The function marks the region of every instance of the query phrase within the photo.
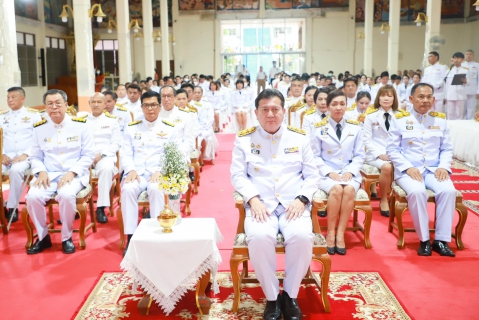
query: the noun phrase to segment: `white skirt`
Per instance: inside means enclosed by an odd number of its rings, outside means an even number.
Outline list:
[[[344,185],[342,186],[348,185],[352,185],[355,190],[356,194],[360,186],[360,181],[358,183],[357,179],[353,176],[350,181],[346,182],[340,182],[336,181],[331,178],[327,177],[321,178],[319,188],[329,194],[330,190],[336,185]],[[361,177],[358,179],[361,180]]]

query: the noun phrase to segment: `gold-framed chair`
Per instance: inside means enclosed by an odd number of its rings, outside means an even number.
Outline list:
[[[404,228],[403,223],[402,215],[408,208],[407,195],[405,191],[393,180],[390,200],[389,204],[390,210],[390,214],[388,228],[388,232],[393,233],[393,228],[398,230],[398,238],[397,245],[398,249],[402,249],[405,247],[404,232],[415,232],[415,228]],[[467,220],[468,212],[466,207],[463,203],[463,197],[460,191],[456,190],[456,198],[455,209],[459,215],[459,220],[455,228],[455,233],[450,234],[455,240],[458,250],[464,250],[464,245],[462,241],[462,233]],[[427,202],[435,203],[435,194],[431,189],[426,189],[426,191],[428,198]],[[435,232],[435,228],[430,228],[429,232]],[[436,211],[435,213],[434,226],[436,223]],[[396,217],[397,222],[393,222]],[[435,208],[437,211],[437,206]]]
[[[195,178],[193,184],[194,182],[194,189],[193,191],[196,196],[198,193],[198,188],[200,184],[200,176],[201,168],[199,163],[200,153],[196,148],[194,151],[190,153],[190,157],[191,165],[194,169]]]
[[[362,169],[361,167],[360,171],[362,178],[362,185],[364,190],[367,194],[369,198],[370,200],[371,198],[371,185],[375,184],[379,182],[380,173],[381,173],[379,169],[373,166],[367,164],[363,164]]]
[[[304,99],[300,99],[299,101],[289,107],[288,112],[288,125],[292,125],[291,122],[291,118],[292,114],[296,115],[296,112],[302,109],[306,106],[306,103],[302,100]]]
[[[119,204],[121,196],[120,177],[120,163],[119,150],[116,153],[117,160],[115,166],[116,172],[112,179],[112,186],[110,190],[110,205],[109,209],[110,217],[114,217],[114,208],[113,210],[115,204]],[[97,189],[98,183],[99,178],[96,172],[96,169],[92,168],[90,171],[91,176],[90,177],[91,184],[94,194]],[[93,200],[95,204],[97,200]],[[115,196],[116,193],[116,198]]]
[[[352,226],[346,228],[346,231],[352,231],[356,232],[359,231],[363,233],[364,239],[365,249],[371,249],[372,245],[370,239],[370,231],[372,219],[372,209],[370,199],[367,194],[363,189],[358,189],[358,190],[355,196],[354,203],[353,219]],[[313,196],[313,201],[318,201],[322,201],[327,208],[328,195],[324,190],[319,189]],[[364,212],[365,216],[362,226],[358,220],[358,211]],[[314,208],[314,202],[313,203],[313,208],[312,213],[317,212],[319,208]],[[325,226],[320,226],[321,230],[327,230],[327,225]]]
[[[258,280],[249,276],[248,269],[249,252],[246,242],[246,236],[244,228],[245,213],[243,196],[235,191],[233,195],[235,202],[235,206],[238,210],[239,214],[239,218],[237,228],[237,232],[230,260],[230,268],[232,276],[234,295],[232,312],[237,313],[240,305],[240,292],[242,283],[258,283]],[[309,268],[307,273],[303,279],[301,284],[315,284],[320,292],[323,305],[326,312],[330,313],[330,306],[327,294],[331,267],[331,260],[326,249],[326,240],[321,234],[318,220],[312,215],[312,220],[313,232],[315,236],[312,253],[312,260],[316,261],[321,263],[323,268],[319,280]],[[281,233],[278,233],[277,237],[276,254],[285,254],[284,239]],[[318,210],[319,203],[313,200],[313,213],[315,205]],[[244,265],[240,274],[239,270],[239,264]],[[278,279],[282,282],[283,279]]]
[[[86,249],[85,234],[91,228],[95,234],[97,232],[96,221],[94,216],[93,199],[93,191],[91,187],[91,180],[89,184],[77,193],[76,198],[76,207],[80,217],[80,225],[79,229],[75,229],[72,231],[79,233],[79,245],[80,249]],[[33,227],[30,222],[30,218],[28,212],[26,204],[21,211],[22,219],[27,235],[27,242],[25,246],[27,249],[31,247],[34,239],[37,235],[33,233]],[[48,231],[50,233],[57,233],[61,232],[61,229],[56,229],[53,214],[53,205],[57,205],[58,203],[55,199],[57,193],[54,193],[50,199],[46,202],[45,206],[48,207],[48,214],[49,218]],[[86,221],[88,209],[90,212],[90,222],[87,226]]]
[[[300,116],[300,127],[298,128],[302,129],[302,127],[304,120],[305,115],[306,117],[306,112],[310,111],[311,110],[315,110],[316,108],[314,104],[311,107],[303,111]]]

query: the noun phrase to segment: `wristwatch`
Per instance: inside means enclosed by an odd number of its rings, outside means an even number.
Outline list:
[[[304,204],[307,205],[309,204],[309,199],[303,195],[300,195],[296,197],[295,200],[298,199]]]
[[[101,154],[101,158],[105,158],[107,156],[105,154]]]

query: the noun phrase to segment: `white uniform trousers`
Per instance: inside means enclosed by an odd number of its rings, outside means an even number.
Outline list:
[[[112,185],[112,180],[114,176],[118,171],[115,164],[116,157],[105,157],[98,162],[95,167],[97,178],[98,176],[98,192],[97,207],[110,207],[110,192]]]
[[[78,177],[76,177],[68,184],[57,190],[57,185],[62,176],[58,176],[55,180],[50,181],[50,186],[46,190],[42,187],[38,188],[32,186],[37,179],[32,180],[30,188],[26,196],[27,208],[30,216],[34,224],[38,234],[38,237],[41,241],[48,233],[47,220],[46,216],[45,203],[50,200],[52,195],[57,192],[56,200],[59,204],[59,213],[62,224],[61,233],[63,242],[71,238],[73,230],[73,224],[76,212],[76,196],[79,191],[83,189],[83,185]]]
[[[30,168],[30,163],[28,160],[26,160],[11,165],[9,169],[10,191],[6,207],[9,209],[15,208],[18,204],[21,196],[22,188],[22,184],[24,180],[24,175],[26,170]],[[4,173],[8,168],[4,165],[1,166]]]
[[[144,174],[139,176],[140,180],[141,181],[135,180],[129,183],[124,182],[126,177],[123,179],[121,197],[121,206],[124,225],[124,234],[130,235],[134,234],[138,224],[138,197],[142,191],[147,190],[150,207],[150,214],[152,219],[156,219],[164,207],[164,194],[158,189],[158,182],[153,183],[148,181],[152,174],[146,171]]]
[[[436,99],[434,103],[433,109],[438,112],[444,112],[444,100],[442,99]]]
[[[408,207],[414,224],[415,229],[420,241],[426,241],[430,239],[429,226],[429,216],[427,210],[427,201],[428,197],[426,192],[426,188],[434,191],[436,195],[436,223],[435,240],[450,242],[451,238],[452,225],[456,199],[456,191],[451,179],[441,182],[438,181],[432,172],[425,170],[422,182],[417,181],[406,175],[395,181],[407,194]]]
[[[459,120],[463,119],[464,113],[465,101],[463,100],[448,100],[446,101],[447,113],[447,120]]]
[[[246,240],[248,245],[250,259],[254,269],[256,276],[260,283],[267,300],[272,301],[276,300],[279,293],[279,281],[276,276],[276,255],[275,251],[276,239],[278,232],[282,233],[284,237],[285,253],[285,278],[283,284],[284,290],[288,293],[291,298],[297,298],[302,279],[304,278],[312,260],[312,248],[314,240],[314,235],[312,232],[312,224],[309,210],[305,210],[305,213],[300,218],[288,222],[286,219],[287,214],[284,207],[280,204],[265,223],[257,222],[252,219],[250,209],[247,207],[247,216],[245,219],[245,231],[247,236]]]
[[[474,116],[476,108],[477,102],[476,95],[467,95],[467,98],[465,106],[464,119],[469,120],[474,119]]]

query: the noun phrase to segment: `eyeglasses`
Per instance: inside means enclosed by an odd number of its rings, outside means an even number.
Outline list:
[[[155,109],[159,107],[161,105],[157,103],[152,103],[154,104],[142,104],[142,106],[140,107],[147,109],[145,108],[151,109]]]
[[[59,108],[60,108],[65,104],[63,103],[58,102],[54,103],[50,103],[45,106],[49,109],[52,109],[56,107]]]
[[[174,98],[174,95],[161,95],[161,99],[168,99],[166,98],[170,99]]]

